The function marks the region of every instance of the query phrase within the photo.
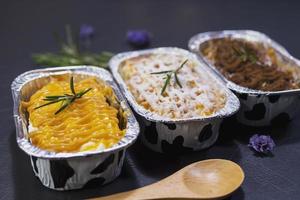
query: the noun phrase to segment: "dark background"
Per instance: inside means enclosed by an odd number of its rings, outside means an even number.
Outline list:
[[[251,29],[261,31],[283,45],[296,57],[300,57],[300,1],[269,1],[253,0],[249,1],[219,0],[181,0],[165,1],[154,0],[118,1],[112,0],[108,1],[90,0],[86,1],[72,0],[31,1],[1,0],[0,5],[0,142],[0,199],[76,199],[100,196],[135,188],[152,183],[169,175],[186,165],[192,162],[208,158],[226,158],[239,163],[245,172],[246,178],[241,188],[232,195],[231,199],[299,199],[300,193],[300,135],[299,114],[287,127],[272,127],[261,129],[253,129],[241,126],[233,120],[229,120],[222,128],[220,138],[214,146],[201,152],[172,157],[154,153],[148,150],[138,142],[128,151],[121,176],[114,182],[106,186],[67,192],[56,192],[43,187],[33,173],[30,164],[29,157],[18,148],[15,138],[15,128],[12,116],[12,100],[10,92],[10,84],[17,75],[25,71],[36,68],[32,62],[30,56],[33,52],[56,51],[57,45],[52,37],[54,31],[63,32],[64,25],[69,23],[74,27],[78,27],[83,23],[92,24],[96,29],[96,37],[92,46],[93,51],[106,50],[116,52],[131,50],[124,39],[127,29],[141,28],[150,31],[153,35],[151,47],[168,46],[187,48],[187,40],[196,33],[215,30],[232,29]],[[254,154],[247,146],[249,136],[255,133],[272,134],[277,145],[271,157],[261,157]]]

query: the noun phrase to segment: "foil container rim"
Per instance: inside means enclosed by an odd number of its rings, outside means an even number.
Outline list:
[[[238,38],[244,39],[247,37],[255,37],[264,43],[266,43],[272,47],[281,54],[293,62],[300,67],[300,61],[294,57],[281,45],[262,32],[252,30],[244,29],[246,30],[240,29],[242,30],[232,30],[212,31],[199,33],[191,37],[188,42],[188,46],[189,50],[196,54],[198,58],[207,64],[226,84],[228,88],[237,92],[241,93],[245,93],[255,95],[265,95],[269,96],[273,95],[288,94],[300,93],[300,89],[295,89],[276,91],[266,91],[248,88],[237,84],[226,78],[216,69],[214,65],[199,52],[199,45],[209,40],[218,38],[222,38],[232,36]]]
[[[136,113],[150,121],[154,122],[171,123],[183,123],[195,121],[206,121],[211,120],[217,118],[223,118],[235,114],[238,110],[240,106],[240,103],[237,97],[223,84],[223,80],[219,77],[209,68],[208,68],[204,62],[198,59],[196,55],[184,49],[176,47],[160,47],[158,48],[154,48],[143,50],[131,51],[120,53],[112,57],[109,63],[109,67],[112,74],[114,78],[118,84],[120,89]],[[201,67],[203,66],[203,70],[216,80],[219,87],[221,89],[225,92],[227,100],[225,106],[216,113],[212,115],[205,117],[198,117],[173,119],[167,118],[159,115],[153,112],[147,110],[136,102],[135,98],[129,90],[126,85],[126,84],[121,76],[118,71],[119,66],[124,60],[141,55],[152,53],[154,52],[163,53],[181,53],[193,59],[198,62]]]
[[[83,65],[79,65],[77,66],[69,66],[59,67],[43,68],[31,70],[25,72],[17,76],[13,81],[11,85],[11,89],[14,103],[13,111],[14,119],[16,127],[16,134],[18,146],[28,155],[33,156],[40,158],[47,159],[63,159],[84,157],[96,155],[100,155],[114,152],[119,150],[124,149],[133,144],[137,138],[139,134],[140,128],[138,123],[125,99],[121,93],[117,85],[114,81],[112,76],[108,70],[100,68],[95,66]],[[23,86],[31,81],[39,78],[48,77],[52,75],[70,74],[70,73],[93,76],[100,79],[104,81],[111,86],[123,110],[125,110],[127,114],[126,134],[118,143],[111,147],[103,150],[88,151],[69,153],[59,153],[47,151],[39,148],[35,146],[25,137],[25,132],[22,137],[19,132],[22,131],[26,128],[28,132],[28,127],[24,127],[24,123],[19,111],[20,99],[21,95],[20,92]]]

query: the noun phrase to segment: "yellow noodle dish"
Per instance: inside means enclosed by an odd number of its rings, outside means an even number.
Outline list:
[[[78,80],[74,79],[68,75],[52,77],[50,82],[34,93],[28,102],[21,103],[27,110],[29,114],[29,138],[33,145],[37,146],[41,149],[53,152],[75,152],[101,150],[112,146],[119,142],[121,138],[125,136],[125,129],[119,124],[124,120],[122,116],[122,112],[112,88],[103,81],[93,78],[89,78]]]

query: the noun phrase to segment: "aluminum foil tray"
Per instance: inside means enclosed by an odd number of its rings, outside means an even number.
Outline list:
[[[284,123],[293,118],[298,111],[300,97],[299,99],[300,89],[287,90],[281,91],[266,91],[256,90],[240,86],[225,78],[217,69],[212,62],[205,58],[200,51],[200,46],[207,41],[218,38],[231,38],[242,39],[251,42],[258,42],[263,44],[263,45],[272,47],[283,62],[291,66],[298,67],[300,66],[300,61],[291,56],[285,48],[264,34],[256,31],[248,30],[226,30],[224,31],[200,33],[192,37],[189,41],[188,45],[190,50],[199,56],[199,59],[206,63],[220,78],[224,80],[226,86],[234,92],[238,96],[241,103],[241,108],[237,115],[238,121],[244,124],[252,126],[267,126],[278,123]]]
[[[231,91],[226,88],[221,79],[212,72],[202,61],[198,60],[199,64],[202,67],[203,73],[207,73],[217,83],[221,90],[225,91],[227,100],[225,106],[213,115],[206,117],[194,117],[186,119],[167,119],[153,112],[146,110],[143,106],[139,105],[132,94],[118,71],[120,64],[125,60],[142,55],[154,53],[170,53],[181,54],[193,60],[197,60],[197,56],[185,50],[171,47],[166,47],[164,48],[159,48],[146,50],[121,53],[116,55],[110,60],[109,65],[112,73],[122,92],[135,112],[138,120],[139,120],[141,128],[141,139],[144,144],[151,149],[158,152],[171,153],[200,150],[211,146],[216,140],[218,136],[220,123],[225,118],[235,113],[239,108],[240,104],[238,99]]]
[[[135,118],[109,72],[101,68],[89,66],[69,66],[71,67],[48,68],[29,71],[18,76],[12,83],[11,88],[13,97],[14,105],[13,111],[16,128],[17,140],[18,145],[24,152],[30,156],[34,173],[46,187],[57,190],[62,190],[79,189],[87,186],[92,182],[97,182],[100,184],[105,184],[115,179],[120,174],[125,154],[127,148],[134,143],[139,133],[139,126]],[[99,151],[91,151],[72,153],[56,153],[43,150],[31,144],[28,138],[28,115],[25,109],[21,109],[20,102],[29,99],[32,94],[50,81],[49,77],[54,75],[57,76],[70,73],[75,78],[80,78],[95,77],[104,81],[113,88],[114,92],[127,119],[126,129],[127,129],[125,136],[117,144],[110,148]]]

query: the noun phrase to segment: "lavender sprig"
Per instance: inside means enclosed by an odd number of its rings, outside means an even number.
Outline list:
[[[131,30],[127,32],[126,38],[128,42],[128,43],[137,48],[142,48],[147,47],[150,43],[150,33],[144,30]]]
[[[80,41],[82,45],[85,49],[88,49],[90,47],[92,39],[93,39],[95,32],[94,27],[91,27],[93,26],[86,24],[84,24],[80,26],[80,30],[79,35]]]
[[[261,135],[255,134],[250,138],[248,146],[250,147],[257,152],[266,154],[272,151],[275,146],[275,144],[273,140],[270,136],[265,135]]]
[[[80,30],[79,35],[81,40],[90,40],[94,37],[95,31],[94,27],[90,25],[86,24],[84,24],[80,26]]]

